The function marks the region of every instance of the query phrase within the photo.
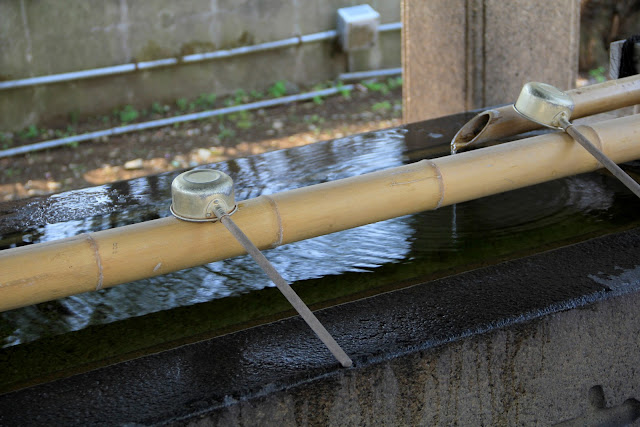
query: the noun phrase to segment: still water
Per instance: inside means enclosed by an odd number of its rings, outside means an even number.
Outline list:
[[[343,295],[367,293],[367,287],[385,289],[384,280],[396,282],[420,278],[433,278],[565,244],[574,240],[634,226],[639,203],[620,183],[603,173],[592,173],[555,181],[442,209],[393,219],[269,250],[265,254],[283,276],[291,282],[315,281],[317,287],[327,280]],[[14,310],[0,314],[0,340],[4,348],[97,325],[246,294],[273,286],[249,257],[243,256],[125,285]],[[436,121],[364,134],[206,166],[224,171],[234,178],[237,200],[245,199],[398,166],[423,159],[449,155],[449,138],[465,120],[464,116],[446,126]],[[0,247],[5,248],[59,239],[87,232],[106,229],[169,215],[170,185],[177,172],[66,193],[28,202],[8,214],[1,230]],[[351,282],[358,282],[354,291],[348,290]],[[627,170],[634,172],[638,165],[629,164]],[[342,277],[349,277],[344,283],[334,284]],[[325,294],[327,301],[335,296]]]

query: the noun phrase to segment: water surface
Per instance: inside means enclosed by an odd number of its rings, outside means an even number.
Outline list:
[[[294,282],[308,303],[347,299],[386,290],[398,283],[437,277],[566,243],[578,239],[634,226],[639,203],[614,178],[602,173],[593,173],[550,182],[433,211],[397,218],[280,247],[266,252],[267,257],[287,280]],[[4,347],[15,346],[45,338],[137,317],[220,300],[236,305],[238,296],[249,295],[273,285],[247,255],[128,284],[5,312],[0,315],[0,338]],[[238,200],[362,174],[448,154],[450,137],[469,116],[459,115],[454,121],[435,120],[416,125],[368,133],[206,166],[222,170],[234,178]],[[19,207],[5,210],[0,247],[6,248],[54,240],[87,232],[106,229],[169,215],[171,181],[178,173],[169,173],[22,202]],[[211,313],[219,318],[238,316],[244,321],[270,311],[254,301],[242,307],[243,313]],[[626,167],[633,171],[636,165]]]

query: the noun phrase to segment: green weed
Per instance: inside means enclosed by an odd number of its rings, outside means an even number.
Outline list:
[[[215,104],[217,97],[215,93],[208,93],[206,94],[202,94],[196,99],[195,104],[200,107],[204,109],[208,109],[212,108]]]
[[[219,131],[218,138],[221,140],[234,137],[236,132],[232,129],[224,127],[222,124],[219,127],[220,133]]]
[[[40,133],[36,125],[30,125],[27,129],[20,133],[21,138],[29,139],[33,138],[38,137]]]
[[[594,69],[593,69],[588,72],[589,76],[590,76],[600,83],[604,82],[607,80],[605,74],[606,69],[602,66],[599,67]]]
[[[250,93],[250,97],[254,99],[255,100],[259,100],[263,98],[264,98],[264,93],[259,91],[253,90],[251,90]]]
[[[0,133],[0,144],[2,144],[2,148],[5,149],[9,148],[12,144],[12,138],[8,135],[4,133]]]
[[[248,129],[252,127],[253,126],[253,122],[249,120],[239,120],[236,124],[236,126],[240,129]]]
[[[394,90],[402,86],[403,81],[401,76],[397,77],[390,77],[387,81],[387,85],[390,90]]]
[[[176,105],[179,111],[184,112],[182,111],[186,111],[189,105],[189,103],[187,99],[185,98],[180,98],[176,100]]]
[[[345,88],[343,83],[340,81],[338,81],[336,85],[336,87],[342,96],[342,97],[346,99],[350,99],[351,97],[351,89]]]
[[[372,109],[372,111],[376,112],[379,111],[388,111],[392,109],[392,104],[388,101],[384,101],[373,104]]]
[[[160,103],[156,102],[154,102],[151,106],[151,112],[154,114],[162,114],[164,111],[163,107]]]
[[[311,124],[319,124],[324,123],[325,120],[317,114],[313,114],[309,116],[305,116],[304,119],[305,122]]]
[[[139,113],[133,106],[129,105],[126,105],[120,112],[119,110],[118,117],[121,123],[127,123],[131,122],[135,120],[139,117]]]
[[[237,105],[246,103],[250,100],[247,94],[244,90],[240,89],[239,89],[235,91],[234,96],[234,101]]]
[[[283,80],[279,80],[270,87],[268,89],[269,94],[276,98],[285,95],[287,92],[286,86],[286,82]]]
[[[379,92],[384,95],[388,94],[390,90],[388,85],[384,83],[375,81],[363,81],[362,84],[364,86],[369,90],[375,92]]]

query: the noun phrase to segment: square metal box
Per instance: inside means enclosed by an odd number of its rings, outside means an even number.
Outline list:
[[[337,27],[341,46],[343,50],[348,52],[352,51],[368,49],[375,45],[378,35],[378,27],[380,20],[380,14],[367,4],[338,9],[338,20]]]

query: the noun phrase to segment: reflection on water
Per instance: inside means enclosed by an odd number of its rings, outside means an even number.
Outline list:
[[[579,234],[599,223],[631,221],[637,208],[616,181],[602,174],[590,174],[551,182],[520,190],[415,215],[390,220],[283,246],[266,252],[267,259],[291,282],[355,272],[367,273],[392,264],[400,265],[404,272],[400,277],[406,277],[479,260],[490,253],[506,253],[518,238],[533,242],[530,247],[561,239],[558,229]],[[241,294],[273,285],[247,256],[218,262],[97,292],[92,292],[3,313],[0,322],[3,345],[8,346],[126,318]],[[393,167],[418,160],[427,152],[429,158],[448,154],[448,134],[458,130],[455,126],[448,129],[392,129],[220,163],[213,166],[231,175],[236,183],[236,198],[240,200]],[[90,231],[101,230],[169,215],[170,183],[176,174],[167,174],[62,194],[34,202],[13,214],[12,220],[31,226],[27,232],[9,233],[4,225],[0,246],[7,247],[54,240]]]

